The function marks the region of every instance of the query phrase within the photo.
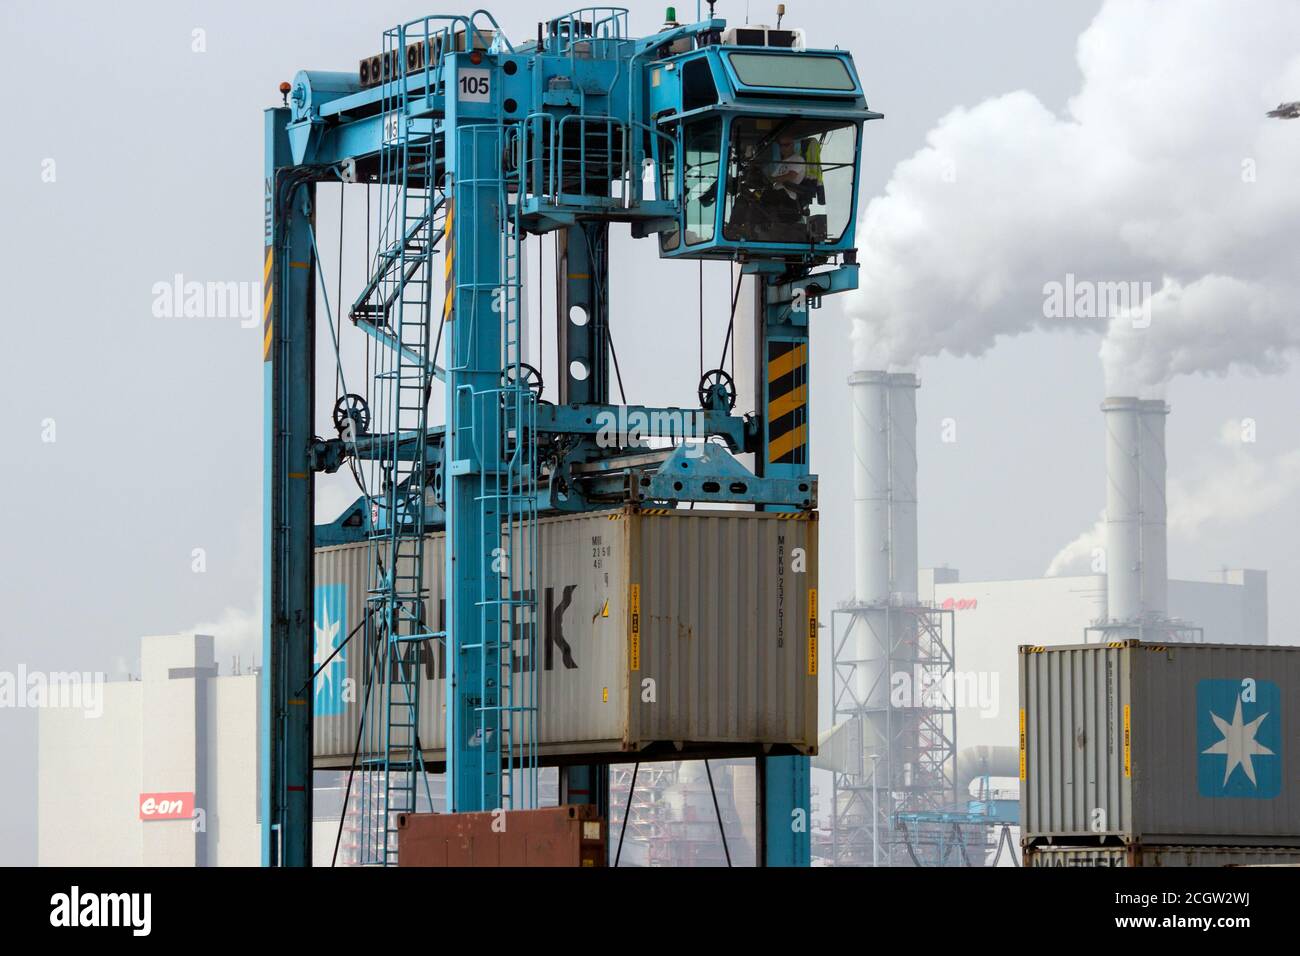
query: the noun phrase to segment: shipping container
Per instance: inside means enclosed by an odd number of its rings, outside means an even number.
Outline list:
[[[1021,821],[1025,843],[1257,846],[1300,846],[1300,785],[1290,748],[1300,744],[1300,647],[1146,643],[1127,641],[1109,644],[1019,648]]]
[[[538,691],[538,750],[542,763],[559,763],[577,757],[731,756],[814,752],[817,738],[817,514],[626,509],[541,519],[538,523],[537,636],[533,654],[517,641],[509,664],[516,680],[535,673]],[[317,679],[314,706],[314,754],[317,768],[348,767],[356,747],[365,685],[363,627]],[[317,641],[323,633],[334,647],[363,622],[372,554],[362,543],[317,549],[315,560]],[[426,764],[433,768],[445,761],[444,684],[447,670],[440,642],[429,642],[420,694],[419,735]],[[444,535],[432,534],[425,550],[425,581],[431,596],[425,618],[444,626]]]
[[[1132,845],[1103,847],[1059,846],[1025,847],[1024,852],[1024,866],[1028,868],[1061,867],[1211,867],[1234,866],[1300,866],[1300,847],[1184,846],[1150,846]]]
[[[404,867],[605,867],[607,860],[607,822],[591,805],[569,805],[539,809],[510,811],[500,815],[494,812],[444,814],[422,813],[401,814],[398,818],[398,865]]]

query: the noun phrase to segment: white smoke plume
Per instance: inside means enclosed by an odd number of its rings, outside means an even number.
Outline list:
[[[1244,451],[1237,452],[1228,466],[1213,469],[1211,473],[1195,483],[1186,483],[1170,478],[1169,483],[1169,527],[1171,536],[1177,535],[1185,539],[1195,539],[1211,529],[1227,527],[1271,512],[1300,493],[1300,449],[1295,449],[1268,459],[1260,459]]]
[[[231,665],[233,658],[238,657],[241,668],[246,671],[249,666],[261,662],[263,625],[261,607],[261,596],[260,591],[254,595],[248,607],[229,606],[222,610],[218,616],[181,629],[176,633],[187,634],[206,634],[214,637],[214,655],[224,674]]]
[[[907,367],[928,354],[978,355],[1006,336],[1044,327],[1106,333],[1101,351],[1111,395],[1156,388],[1175,375],[1244,369],[1268,373],[1282,370],[1300,344],[1300,327],[1287,307],[1300,297],[1300,122],[1265,117],[1278,102],[1300,98],[1300,5],[1290,0],[1267,2],[1111,0],[1079,38],[1076,52],[1083,85],[1059,116],[1029,92],[1017,91],[948,113],[929,134],[926,147],[896,166],[884,195],[872,200],[863,214],[860,234],[861,289],[845,300],[855,322],[856,360],[861,368]],[[1062,287],[1083,292],[1049,301]]]
[[[1228,446],[1225,460],[1219,460],[1199,479],[1192,481],[1168,480],[1168,526],[1170,538],[1191,541],[1211,532],[1224,529],[1271,512],[1300,493],[1300,448],[1268,458],[1250,452],[1240,439],[1240,423],[1228,422],[1223,429],[1222,444]],[[1093,573],[1096,569],[1092,565],[1094,554],[1105,546],[1104,511],[1096,523],[1060,550],[1052,559],[1045,572],[1046,576]]]
[[[1096,523],[1064,547],[1054,556],[1044,573],[1046,577],[1075,574],[1094,573],[1093,556],[1104,546],[1105,536],[1105,516],[1104,508]]]

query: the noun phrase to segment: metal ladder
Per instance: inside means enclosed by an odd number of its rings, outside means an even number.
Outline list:
[[[477,500],[480,519],[479,533],[486,553],[495,554],[500,574],[483,579],[478,597],[481,625],[479,641],[465,649],[480,649],[480,677],[486,693],[476,710],[482,730],[484,806],[497,789],[495,775],[500,774],[501,809],[521,809],[538,805],[537,590],[535,580],[537,560],[537,471],[534,457],[537,397],[523,375],[524,351],[521,284],[522,228],[519,219],[520,162],[493,178],[462,179],[455,188],[470,201],[495,191],[494,204],[500,211],[500,279],[497,312],[490,320],[501,322],[501,382],[472,396],[470,429],[482,462]],[[518,142],[501,123],[461,127],[460,134],[470,138],[472,152],[518,147]],[[489,449],[496,450],[495,461],[483,460]]]
[[[503,289],[503,367],[505,373],[500,404],[504,411],[505,468],[485,490],[494,493],[498,513],[505,516],[502,527],[502,544],[508,572],[499,594],[504,625],[500,743],[503,758],[502,805],[508,809],[532,808],[538,806],[538,718],[537,591],[535,573],[537,562],[537,473],[535,455],[537,397],[522,373],[525,355],[521,254],[524,237],[520,222],[521,164],[516,162],[503,176],[501,185]]]
[[[371,279],[354,308],[354,316],[390,348],[376,361],[373,376],[377,433],[390,436],[381,456],[382,482],[375,498],[386,520],[370,530],[371,582],[367,599],[378,627],[376,652],[382,655],[378,709],[383,721],[376,753],[365,761],[379,774],[378,819],[369,822],[376,837],[368,862],[390,865],[397,863],[397,824],[401,814],[417,810],[417,783],[425,775],[418,734],[421,672],[426,643],[441,636],[429,629],[425,611],[428,592],[424,577],[426,521],[428,405],[434,366],[430,346],[434,248],[441,236],[438,219],[443,203],[433,175],[434,141],[429,133],[414,133],[407,119],[410,100],[403,55],[407,45],[404,27],[385,32],[385,55],[404,65],[383,84],[381,107],[386,133],[380,156],[381,236]]]

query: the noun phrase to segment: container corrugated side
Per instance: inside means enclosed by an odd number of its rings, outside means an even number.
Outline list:
[[[1300,647],[1127,643],[1020,649],[1022,831],[1029,842],[1084,843],[1109,838],[1118,843],[1151,845],[1300,846],[1300,790],[1289,750],[1300,741]]]
[[[1020,760],[1022,833],[1026,837],[1086,835],[1095,841],[1099,835],[1127,833],[1132,829],[1131,779],[1124,770],[1131,753],[1126,744],[1124,718],[1132,713],[1127,672],[1131,660],[1122,648],[1090,645],[1055,648],[1021,648],[1019,658],[1020,684]]]
[[[628,542],[631,585],[640,594],[640,660],[629,661],[633,686],[627,740],[635,750],[663,740],[688,743],[762,742],[806,748],[816,742],[816,590],[817,574],[816,521],[801,513],[709,513],[677,511],[643,513],[631,522]]]
[[[1300,848],[1292,847],[1192,846],[1133,846],[1112,847],[1048,846],[1024,848],[1024,866],[1028,868],[1072,867],[1138,867],[1155,868],[1246,866],[1300,866]]]
[[[536,667],[539,696],[539,753],[547,763],[575,755],[617,756],[629,752],[746,753],[770,746],[777,752],[810,752],[816,741],[815,621],[817,540],[815,516],[738,512],[618,511],[541,519],[538,529],[538,637],[535,661],[517,661],[524,672]],[[362,635],[358,633],[329,677],[345,684],[346,698],[318,679],[313,733],[317,767],[348,766],[356,745],[364,687]],[[317,625],[336,626],[344,637],[364,618],[370,557],[365,543],[316,550]],[[434,765],[445,759],[444,694],[446,668],[436,641],[426,659],[418,729],[426,761]],[[429,535],[424,571],[432,595],[443,595],[444,536]],[[331,599],[346,608],[338,622],[322,622],[320,606],[331,602],[322,591],[340,586]],[[361,753],[379,752],[377,721],[368,721]],[[425,613],[442,628],[446,605],[431,599]]]

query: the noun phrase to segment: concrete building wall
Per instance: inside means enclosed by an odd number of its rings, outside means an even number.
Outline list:
[[[140,726],[136,732],[142,737],[144,758],[141,763],[138,793],[193,792],[196,806],[204,806],[207,797],[197,778],[198,754],[196,699],[198,692],[196,679],[152,680],[147,677],[143,682],[143,703]],[[192,866],[202,863],[199,835],[188,820],[157,820],[141,822],[140,829],[144,865]]]
[[[1274,635],[1270,629],[1268,613],[1268,579],[1266,570],[1234,569],[1223,571],[1223,583],[1241,585],[1243,606],[1242,615],[1244,631],[1247,635],[1265,635],[1257,643],[1293,644],[1300,641],[1300,634]]]
[[[1100,575],[1023,580],[935,583],[932,600],[941,607],[951,600],[954,614],[954,644],[957,704],[957,748],[981,745],[1015,745],[1017,741],[1017,647],[1022,644],[1047,644],[1082,643],[1086,626],[1105,613],[1105,577]]]
[[[217,677],[211,636],[169,635],[141,639],[141,680],[105,683],[102,715],[93,718],[72,710],[43,710],[39,719],[38,861],[42,865],[183,865],[258,863],[256,817],[256,677]],[[140,820],[140,795],[152,793],[192,793],[199,819]],[[228,791],[217,793],[219,779]]]
[[[38,725],[38,864],[44,866],[260,866],[259,779],[259,678],[255,675],[217,676],[211,639],[200,635],[148,637],[142,640],[142,680],[103,683],[102,711],[97,717],[75,708],[41,710]],[[197,819],[140,821],[138,808],[141,793],[194,792]],[[318,867],[331,865],[338,820],[317,820],[313,825],[313,861]]]
[[[38,864],[45,866],[104,865],[137,866],[144,862],[137,802],[142,762],[141,713],[142,687],[139,682],[104,684],[102,714],[93,718],[80,709],[43,709],[38,718]]]
[[[1169,584],[1170,612],[1172,616],[1204,628],[1206,642],[1218,643],[1270,644],[1267,611],[1267,575],[1264,571],[1239,570],[1226,572],[1224,582],[1195,582],[1171,580]]]
[[[258,809],[258,679],[254,676],[223,677],[210,682],[209,727],[215,729],[206,735],[207,792],[212,805],[207,815],[207,864],[217,866],[255,866],[260,864]]]

